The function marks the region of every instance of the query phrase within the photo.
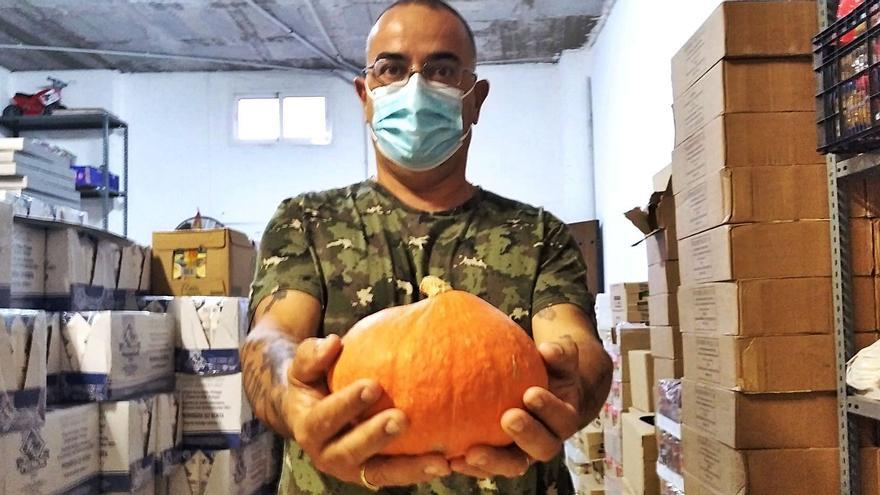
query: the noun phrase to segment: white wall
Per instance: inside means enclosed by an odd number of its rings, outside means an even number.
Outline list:
[[[622,216],[631,207],[646,203],[651,192],[653,174],[669,163],[673,144],[673,128],[670,59],[720,2],[716,0],[681,0],[674,2],[661,2],[649,0],[617,0],[605,26],[588,56],[582,62],[592,81],[593,128],[596,210],[604,229],[604,260],[606,284],[615,282],[645,280],[647,276],[644,247],[628,247],[640,238],[639,232]]]
[[[52,72],[55,77],[74,80],[63,96],[70,107],[104,107],[120,116],[130,124],[130,198],[129,235],[141,242],[149,242],[151,231],[172,228],[181,220],[193,215],[197,209],[255,237],[259,235],[280,200],[305,191],[336,187],[364,179],[375,169],[364,160],[373,153],[365,132],[360,104],[350,83],[332,75],[294,72],[188,73],[124,74],[108,71]],[[492,88],[479,125],[474,130],[469,174],[472,181],[500,194],[545,207],[568,222],[594,217],[591,173],[584,149],[586,141],[586,94],[561,80],[559,65],[480,66],[479,75],[490,80]],[[328,96],[334,137],[331,146],[242,145],[231,142],[234,95],[277,92]],[[100,163],[99,142],[63,139],[59,142],[76,152],[82,163]],[[29,90],[42,84],[49,72],[12,73],[14,87]],[[111,168],[119,170],[119,140],[111,154]],[[576,106],[565,99],[566,92],[577,92],[580,99]],[[120,218],[114,217],[111,227],[120,229]]]

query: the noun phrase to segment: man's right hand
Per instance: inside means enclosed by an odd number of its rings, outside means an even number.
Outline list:
[[[440,454],[413,456],[380,456],[376,454],[410,426],[405,415],[400,409],[387,409],[362,422],[360,418],[381,398],[383,391],[379,384],[372,380],[362,380],[332,394],[328,390],[325,377],[343,348],[338,336],[332,335],[323,339],[310,338],[303,341],[297,348],[289,378],[290,386],[283,402],[285,420],[294,437],[317,469],[346,482],[361,484],[361,472],[370,484],[378,486],[403,486],[426,482],[451,473],[449,462]]]

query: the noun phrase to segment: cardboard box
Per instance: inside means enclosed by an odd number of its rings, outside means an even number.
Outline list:
[[[876,448],[865,448],[860,450],[860,462],[859,466],[862,483],[861,486],[861,495],[880,495],[880,449]]]
[[[252,243],[245,234],[229,229],[210,229],[166,232],[154,232],[152,245],[153,255],[152,285],[155,292],[164,295],[175,295],[230,296],[247,297],[254,274],[256,251]]]
[[[710,172],[691,188],[678,194],[676,215],[677,231],[681,239],[723,224],[763,222],[789,220],[812,220],[828,218],[827,173],[824,165],[800,165],[795,166],[757,167],[726,169]]]
[[[147,393],[171,391],[174,383],[173,350],[173,322],[169,316],[144,312],[95,312],[91,313],[64,313],[62,335],[64,340],[67,366],[64,376],[64,393],[66,399],[76,401],[93,401],[120,400]]]
[[[272,437],[267,431],[238,449],[209,451],[199,450],[187,452],[185,463],[173,472],[167,480],[167,494],[172,495],[251,495],[257,493],[271,478],[273,470],[271,466],[277,461],[272,458]]]
[[[656,232],[646,237],[645,242],[647,254],[648,266],[656,265],[666,261],[678,260],[678,252],[677,231],[674,226]]]
[[[604,456],[603,437],[603,429],[601,424],[598,420],[592,422],[583,429],[574,434],[569,442],[573,448],[579,455],[580,464],[585,464],[596,460],[600,460]]]
[[[877,307],[878,295],[878,291],[875,285],[876,278],[872,277],[853,276],[852,281],[853,313],[853,324],[856,332],[870,332],[878,330],[878,311]]]
[[[46,399],[47,405],[59,404],[63,400],[62,379],[62,375],[64,367],[64,345],[61,332],[61,313],[46,313],[47,330],[46,335],[47,340],[46,365]]]
[[[776,449],[770,450],[736,450],[703,435],[685,425],[682,430],[684,451],[683,456],[684,468],[687,473],[718,493],[741,493],[770,495],[802,493],[835,493],[839,492],[838,450],[833,448]],[[686,486],[687,493],[691,494],[690,487]]]
[[[0,310],[0,404],[2,411],[0,418],[0,433],[4,433],[34,428],[43,423],[46,409],[47,341],[47,324],[46,315],[40,311],[12,310]]]
[[[681,278],[683,286],[709,282],[764,278],[830,277],[831,262],[829,226],[827,221],[801,221],[793,222],[732,225],[721,226],[683,240],[679,243]],[[794,246],[810,246],[810,249],[793,249]]]
[[[144,247],[144,261],[139,285],[138,292],[145,294],[151,293],[152,281],[152,249],[149,247]]]
[[[683,345],[685,376],[691,379],[749,393],[820,391],[830,391],[836,388],[834,344],[832,335],[811,335],[746,337],[706,335],[683,333]]]
[[[15,307],[28,308],[40,308],[45,291],[46,274],[45,270],[46,258],[46,229],[14,221],[12,230],[11,247],[11,286],[10,291],[11,305]]]
[[[735,449],[767,449],[837,447],[836,396],[832,393],[822,392],[783,394],[746,394],[686,379],[682,381],[682,415],[684,424]]]
[[[618,410],[624,411],[629,409],[633,405],[632,400],[632,388],[630,382],[621,382],[616,380],[612,380],[609,396],[607,400],[612,406]]]
[[[807,164],[825,164],[824,157],[816,152],[816,129],[814,112],[788,112],[784,113],[755,113],[729,114],[718,117],[675,148],[672,153],[673,167],[673,180],[677,192],[689,190],[696,185],[710,173],[726,168],[802,165]]]
[[[675,259],[648,266],[649,280],[649,295],[655,295],[671,293],[676,293],[676,288],[680,285],[679,264]]]
[[[632,400],[632,406],[642,411],[650,412],[654,412],[654,388],[655,382],[653,374],[653,361],[651,352],[646,350],[635,350],[628,353],[631,370],[631,380],[630,385]]]
[[[682,338],[681,333],[678,327],[668,326],[652,326],[650,329],[650,350],[654,358],[679,359],[682,357]]]
[[[626,358],[631,350],[645,350],[650,349],[650,332],[649,327],[642,325],[619,325],[614,331],[612,337],[612,341],[604,344],[605,349],[611,358],[613,363],[613,381],[622,382],[630,382],[630,377],[629,364]]]
[[[679,322],[678,307],[676,295],[667,293],[665,294],[653,295],[649,296],[649,309],[652,325],[667,326],[678,326]]]
[[[94,269],[92,279],[92,285],[114,289],[117,287],[122,247],[115,242],[102,239],[97,241]]]
[[[22,431],[0,436],[0,450],[6,454],[0,458],[0,479],[6,494],[25,494],[98,493],[100,468],[99,429],[98,406],[94,403],[50,410],[46,413],[46,422],[41,426]]]
[[[672,74],[673,94],[677,97],[687,90],[721,59],[808,56],[812,54],[811,40],[816,31],[816,6],[807,2],[752,2],[741,1],[722,3],[672,58]]]
[[[622,464],[623,460],[622,431],[622,427],[619,422],[621,413],[617,411],[618,417],[618,425],[609,427],[606,424],[603,428],[603,444],[605,448],[605,455],[606,459],[612,459],[618,464]],[[606,477],[608,472],[606,465]]]
[[[744,113],[810,111],[814,110],[815,84],[813,77],[812,64],[809,58],[794,59],[753,59],[727,60],[717,63],[689,89],[681,94],[674,100],[673,107],[675,131],[675,144],[679,144],[721,114]]]
[[[202,375],[231,374],[241,372],[239,348],[244,341],[249,328],[248,313],[248,300],[244,298],[220,297],[173,297],[158,296],[140,298],[139,308],[152,312],[167,313],[175,321],[175,371]]]
[[[878,227],[875,221],[868,219],[852,219],[849,221],[850,233],[850,240],[851,266],[852,274],[856,276],[872,276],[879,273],[877,269],[878,265],[877,255],[878,245]]]
[[[624,477],[628,482],[634,494],[639,495],[659,493],[659,483],[655,468],[658,453],[653,414],[645,415],[630,413],[625,413],[621,416],[623,440],[623,467]]]
[[[105,241],[99,256],[99,241],[90,235],[72,228],[50,229],[47,233],[46,281],[46,293],[44,307],[53,311],[94,311],[115,309],[117,305],[116,279],[110,280],[119,269],[116,248]],[[116,259],[117,267],[108,266]]]
[[[182,439],[183,431],[182,410],[179,394],[175,392],[158,394],[155,397],[155,406],[159,419],[155,422],[155,438],[156,476],[163,477],[168,475],[183,462],[182,453]]]
[[[119,275],[116,288],[119,289],[138,291],[140,287],[142,273],[144,268],[145,256],[144,248],[135,244],[122,247],[120,260]]]
[[[158,427],[160,416],[155,398],[150,397],[114,402],[103,402],[100,406],[101,489],[103,493],[136,493],[155,476],[154,472]]]
[[[185,448],[236,448],[255,437],[263,427],[254,417],[252,410],[244,392],[241,373],[226,375],[202,376],[182,373],[178,373],[176,383],[182,406],[183,434],[183,444]]]
[[[682,378],[684,375],[684,368],[683,359],[679,358],[675,359],[661,358],[653,358],[654,380]]]
[[[580,249],[587,268],[587,283],[590,293],[594,295],[604,291],[603,261],[602,254],[601,231],[598,219],[568,224],[568,230]]]
[[[613,324],[624,323],[637,323],[649,321],[647,296],[649,292],[648,282],[642,282],[640,283],[611,284],[610,289],[612,308]]]
[[[697,284],[680,286],[678,294],[678,301],[682,331],[703,334],[753,336],[803,334],[831,334],[833,326],[833,310],[831,290],[831,279],[826,277],[745,280],[736,282]]]

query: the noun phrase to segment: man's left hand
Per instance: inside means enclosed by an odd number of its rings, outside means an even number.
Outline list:
[[[451,466],[454,471],[478,478],[488,478],[494,476],[516,477],[523,475],[534,461],[549,461],[557,455],[565,440],[584,427],[591,419],[587,410],[587,392],[579,371],[579,348],[572,339],[563,339],[557,342],[540,344],[538,348],[547,366],[549,378],[549,390],[534,386],[525,392],[523,399],[525,409],[517,408],[511,409],[502,414],[501,427],[516,443],[508,447],[477,446],[470,449],[464,458],[452,460]]]

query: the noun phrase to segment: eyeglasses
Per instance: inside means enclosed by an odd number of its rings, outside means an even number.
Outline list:
[[[364,69],[364,75],[372,74],[382,85],[386,85],[408,81],[412,74],[418,72],[425,78],[431,81],[455,87],[459,87],[465,80],[471,78],[476,79],[476,74],[473,70],[462,67],[460,63],[452,60],[425,61],[420,70],[416,70],[406,61],[395,59],[388,59],[382,58]]]

